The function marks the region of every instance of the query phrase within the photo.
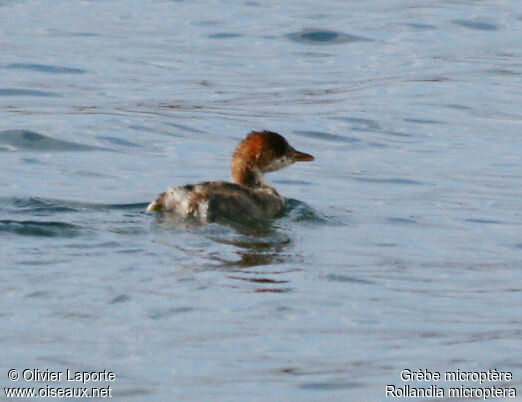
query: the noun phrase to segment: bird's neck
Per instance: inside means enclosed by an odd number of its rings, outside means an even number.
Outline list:
[[[258,168],[254,167],[250,164],[242,160],[234,160],[232,164],[232,178],[235,183],[249,187],[258,187],[267,185],[262,172]]]

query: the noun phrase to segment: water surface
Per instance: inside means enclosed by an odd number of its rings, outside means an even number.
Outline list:
[[[385,384],[401,384],[399,373],[403,368],[441,370],[512,370],[516,387],[522,382],[520,355],[522,144],[522,51],[520,47],[522,16],[518,2],[409,1],[365,2],[300,2],[48,1],[11,1],[0,4],[0,115],[0,304],[2,357],[0,371],[29,368],[115,371],[114,400],[384,400]],[[222,225],[196,226],[144,212],[147,202],[169,186],[228,177],[229,158],[237,142],[251,129],[268,129],[283,133],[296,148],[316,155],[315,163],[295,165],[268,178],[290,200],[285,216],[262,230]],[[14,385],[2,373],[1,386]]]

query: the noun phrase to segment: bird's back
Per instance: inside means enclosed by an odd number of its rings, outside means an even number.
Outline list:
[[[180,216],[192,216],[203,221],[208,222],[224,219],[240,222],[261,221],[266,221],[282,213],[284,208],[284,198],[279,195],[276,190],[269,186],[264,185],[253,188],[234,183],[216,181],[183,186],[169,189],[149,205],[147,211],[164,211],[174,213]]]

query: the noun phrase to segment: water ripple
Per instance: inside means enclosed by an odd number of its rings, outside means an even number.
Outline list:
[[[112,144],[121,146],[132,147],[143,147],[140,145],[127,140],[121,139],[116,137],[106,136],[98,136],[99,139],[104,140]]]
[[[314,209],[305,203],[301,201],[295,199],[287,198],[284,213],[284,217],[288,218],[292,221],[297,222],[308,222],[321,224],[330,224],[335,223],[331,219],[324,215],[318,212]]]
[[[149,318],[154,319],[152,320],[157,320],[169,317],[170,316],[194,311],[194,308],[189,306],[184,306],[180,307],[173,307],[165,309],[156,309],[148,314]]]
[[[43,135],[33,131],[20,129],[1,131],[0,134],[0,145],[7,145],[9,150],[52,151],[79,151],[106,150],[103,148],[97,147],[56,139]]]
[[[223,32],[219,33],[216,33],[208,35],[208,38],[213,39],[228,39],[241,37],[242,35],[234,33],[230,33]]]
[[[341,32],[330,30],[308,28],[298,32],[285,35],[291,40],[298,43],[315,44],[338,44],[356,42],[368,42],[373,40],[371,39],[360,36],[348,34]]]
[[[330,274],[325,278],[329,280],[329,281],[342,282],[346,282],[350,283],[363,284],[373,285],[377,282],[373,281],[367,280],[341,274]]]
[[[87,72],[86,70],[75,68],[61,66],[47,65],[42,64],[12,63],[14,64],[9,64],[4,67],[7,69],[25,70],[34,71],[47,73],[64,74],[82,74]]]
[[[294,133],[297,134],[308,137],[315,138],[328,141],[337,142],[343,142],[350,143],[361,142],[358,138],[351,137],[315,131],[311,131],[295,130]]]
[[[350,129],[360,131],[377,131],[381,129],[380,125],[377,121],[369,119],[352,117],[345,117],[337,118],[336,116],[335,120],[342,120],[347,122],[351,124]]]
[[[395,217],[390,217],[386,219],[387,222],[391,224],[400,224],[398,225],[407,224],[416,224],[417,222],[416,220],[411,218]]]
[[[80,228],[76,225],[60,222],[50,221],[46,222],[42,221],[27,221],[5,220],[0,220],[0,232],[14,233],[19,235],[26,236],[51,237],[63,237],[67,238],[79,236],[80,234]]]
[[[412,23],[405,24],[405,25],[416,30],[422,31],[429,30],[434,30],[438,28],[434,25],[427,24],[413,23]]]
[[[362,182],[375,183],[382,184],[386,183],[387,184],[396,184],[417,185],[422,185],[423,183],[413,180],[401,178],[378,178],[360,177],[356,177],[353,179]]]
[[[87,209],[96,210],[113,210],[144,211],[148,204],[147,202],[139,203],[115,204],[106,204],[90,203],[75,201],[59,200],[36,197],[27,197],[23,198],[17,197],[12,197],[8,198],[0,198],[0,210],[6,209],[11,213],[21,212],[22,213],[35,213],[48,212],[53,213],[76,212],[83,211]]]
[[[117,296],[116,296],[109,301],[109,304],[113,304],[122,303],[129,301],[131,298],[131,297],[125,294],[121,294]]]
[[[308,390],[323,391],[330,391],[348,389],[364,387],[364,384],[356,382],[312,382],[308,383],[300,384],[299,388]]]
[[[59,97],[62,95],[53,92],[47,91],[33,90],[13,88],[0,88],[0,96],[27,96],[50,97]]]
[[[463,27],[475,30],[488,31],[495,31],[499,30],[498,26],[494,24],[478,21],[468,20],[464,20],[461,19],[457,20],[453,20],[453,24],[459,25]]]

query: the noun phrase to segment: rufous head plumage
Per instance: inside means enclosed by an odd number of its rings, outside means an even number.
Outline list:
[[[242,140],[236,149],[232,161],[232,177],[235,183],[250,186],[255,186],[263,183],[263,173],[275,171],[300,161],[313,161],[315,158],[311,155],[297,150],[292,147],[283,136],[277,133],[269,131],[252,131],[246,138]]]

